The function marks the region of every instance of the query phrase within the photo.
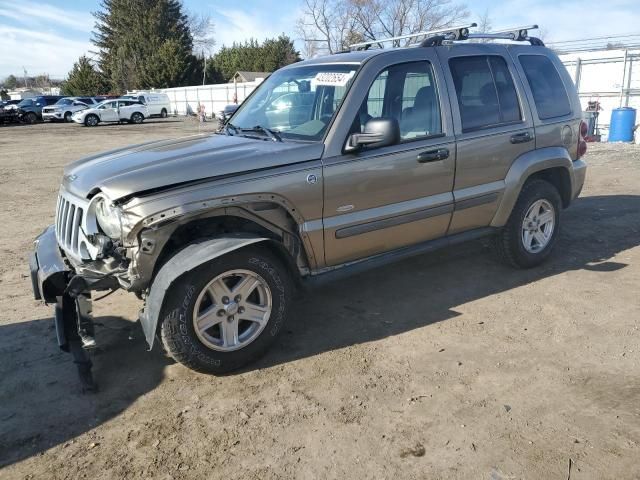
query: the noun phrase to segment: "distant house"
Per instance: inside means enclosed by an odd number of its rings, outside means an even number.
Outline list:
[[[231,79],[229,83],[241,83],[258,81],[262,81],[270,75],[270,72],[257,72],[241,71],[237,71]]]

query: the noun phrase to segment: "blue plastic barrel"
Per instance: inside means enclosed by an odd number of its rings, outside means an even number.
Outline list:
[[[625,107],[623,108],[619,108],[612,110],[608,141],[611,142],[633,142],[633,134],[636,118],[636,112],[635,108]]]

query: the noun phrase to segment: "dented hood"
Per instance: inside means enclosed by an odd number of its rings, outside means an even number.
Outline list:
[[[145,143],[103,153],[85,158],[68,165],[64,171],[63,184],[65,189],[74,195],[85,198],[94,192],[101,191],[114,200],[141,192],[157,189],[183,183],[265,169],[317,159],[321,157],[323,149],[322,143],[276,142],[248,137],[212,134],[208,135],[196,135],[178,139]]]

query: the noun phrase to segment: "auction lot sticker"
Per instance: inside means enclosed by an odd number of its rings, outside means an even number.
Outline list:
[[[312,82],[316,85],[337,86],[343,87],[347,85],[348,81],[352,78],[356,71],[352,71],[348,72],[318,72]]]

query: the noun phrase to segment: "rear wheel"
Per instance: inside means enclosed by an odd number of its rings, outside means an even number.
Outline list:
[[[161,337],[164,347],[175,360],[194,370],[209,373],[224,373],[241,367],[260,357],[274,341],[281,330],[287,316],[292,296],[292,289],[286,269],[269,251],[255,248],[245,248],[209,262],[185,274],[173,283],[166,295],[161,313]]]
[[[85,118],[85,126],[93,127],[98,125],[97,124],[99,123],[99,119],[97,115],[91,114]]]
[[[137,112],[134,112],[131,117],[131,122],[135,124],[140,124],[144,121],[144,117],[141,113]]]
[[[161,111],[161,115],[160,113],[161,118],[167,118],[168,114],[166,109],[163,108]]]
[[[558,235],[560,224],[560,213],[562,206],[560,195],[556,188],[548,182],[538,179],[534,179],[525,184],[508,221],[504,228],[495,238],[495,246],[499,257],[506,262],[515,267],[522,268],[529,268],[539,265],[551,254]]]
[[[72,113],[70,112],[65,112],[64,117],[64,121],[67,122],[67,123],[72,121]]]

